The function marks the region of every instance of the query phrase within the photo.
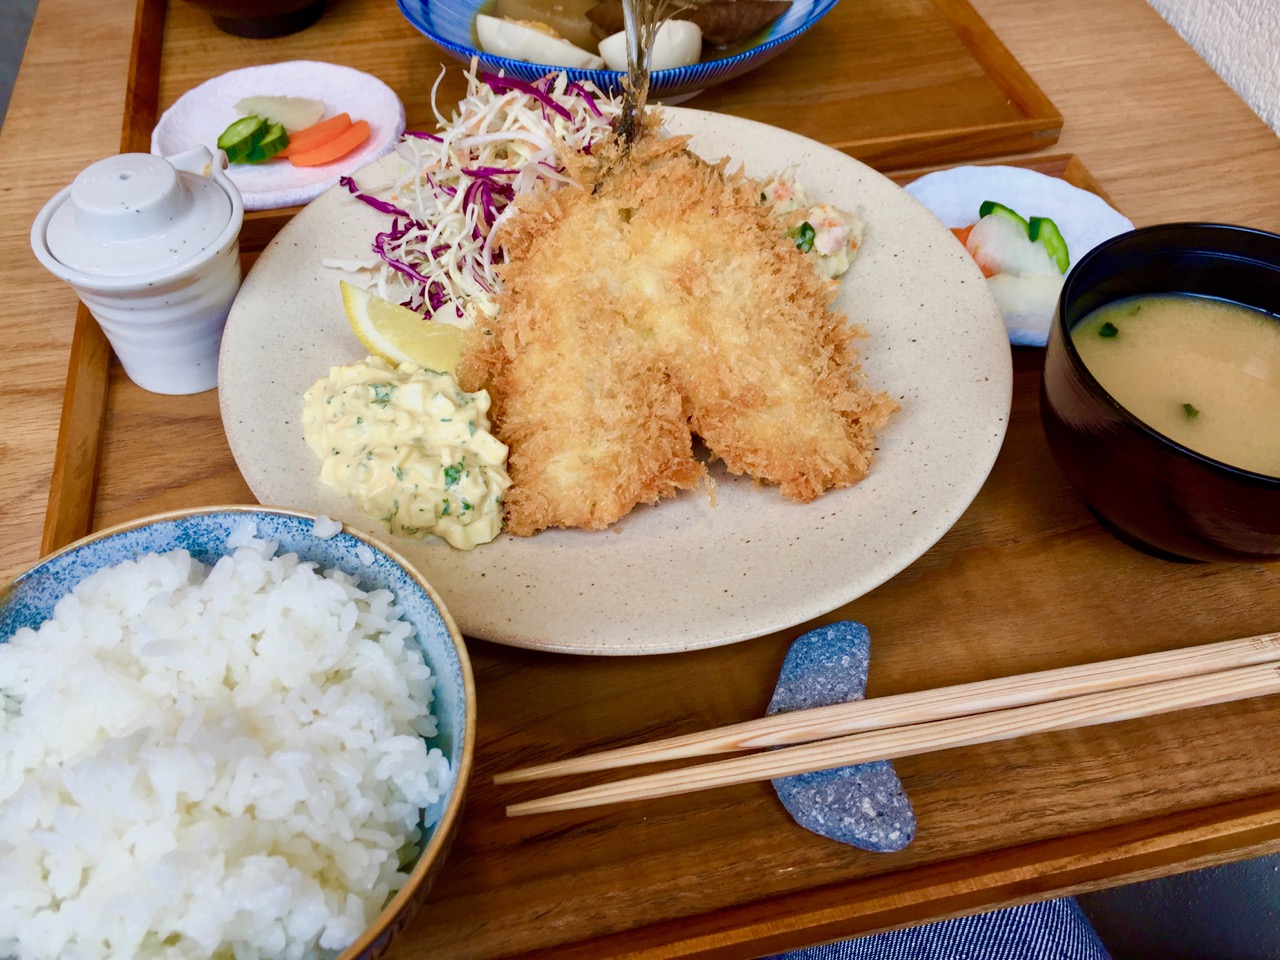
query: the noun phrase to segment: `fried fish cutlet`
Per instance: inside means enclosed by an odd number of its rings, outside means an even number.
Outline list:
[[[492,397],[503,397],[502,407],[490,406],[491,419],[509,449],[508,466],[523,478],[503,495],[506,526],[513,533],[530,534],[549,526],[602,528],[628,513],[637,503],[651,503],[697,485],[705,469],[692,455],[692,439],[678,390],[665,378],[657,362],[635,351],[624,315],[615,309],[588,310],[587,290],[568,297],[585,301],[565,316],[538,311],[523,329],[518,362],[503,363],[489,383]]]
[[[496,432],[508,445],[511,486],[505,501],[507,529],[522,536],[555,526],[601,529],[640,505],[697,486],[706,471],[691,449],[694,433],[733,471],[779,487],[783,495],[802,502],[861,480],[869,469],[874,433],[897,405],[862,385],[853,341],[863,333],[830,308],[836,285],[817,276],[760,200],[761,184],[691,155],[680,138],[643,137],[624,161],[611,162],[598,150],[594,170],[574,171],[590,188],[568,187],[523,198],[500,236],[507,256],[497,319],[474,327],[458,374],[465,389],[488,389]]]

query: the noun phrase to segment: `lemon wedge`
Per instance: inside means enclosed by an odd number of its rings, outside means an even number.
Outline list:
[[[340,281],[343,304],[348,321],[355,335],[369,353],[396,365],[407,362],[422,368],[440,372],[453,373],[464,349],[466,333],[460,328],[428,319],[411,310],[344,281]]]

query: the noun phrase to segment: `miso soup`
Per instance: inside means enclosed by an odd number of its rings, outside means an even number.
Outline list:
[[[1115,400],[1150,427],[1191,449],[1231,465],[1272,476],[1280,476],[1280,319],[1258,310],[1219,300],[1182,294],[1136,296],[1110,303],[1092,312],[1072,330],[1072,339],[1086,367]]]

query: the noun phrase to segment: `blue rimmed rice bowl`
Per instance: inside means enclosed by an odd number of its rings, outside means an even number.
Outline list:
[[[213,832],[214,842],[196,853],[180,840],[170,841],[168,860],[162,858],[159,864],[146,866],[143,872],[148,879],[137,881],[148,890],[138,889],[136,884],[125,884],[123,893],[119,883],[109,892],[108,899],[121,910],[121,916],[126,918],[142,909],[140,902],[152,886],[163,893],[166,888],[160,876],[165,870],[181,872],[197,868],[204,871],[215,870],[206,863],[205,854],[212,853],[214,860],[221,862],[222,878],[218,886],[234,890],[232,869],[243,870],[248,861],[281,860],[292,864],[316,859],[304,851],[312,849],[308,844],[321,842],[311,830],[317,824],[333,825],[332,814],[327,821],[318,811],[342,802],[345,794],[339,789],[336,802],[329,786],[345,777],[365,777],[362,783],[383,785],[403,773],[397,757],[421,755],[425,760],[409,764],[414,773],[405,775],[419,778],[414,782],[426,785],[416,793],[400,793],[380,787],[372,793],[365,787],[361,787],[358,795],[347,798],[351,805],[338,808],[343,817],[354,809],[362,809],[371,804],[383,804],[380,809],[390,811],[393,804],[398,804],[399,813],[388,815],[404,826],[417,820],[416,839],[411,831],[405,840],[399,830],[384,834],[391,845],[402,844],[393,850],[385,845],[381,853],[374,853],[372,860],[356,860],[361,864],[374,863],[372,870],[382,870],[378,877],[385,878],[387,870],[401,879],[372,889],[389,891],[384,902],[376,895],[341,928],[346,932],[333,946],[325,947],[323,934],[315,934],[319,938],[310,941],[306,956],[337,957],[341,960],[372,960],[385,952],[392,937],[404,927],[424,898],[444,860],[459,821],[466,787],[472,768],[475,731],[475,693],[470,664],[462,638],[444,606],[431,588],[407,562],[385,546],[361,533],[347,529],[337,522],[294,511],[242,506],[220,506],[171,512],[130,522],[95,533],[49,556],[21,575],[6,587],[0,588],[0,644],[16,654],[0,662],[0,741],[8,728],[11,740],[22,712],[37,709],[26,701],[32,697],[50,696],[39,685],[30,682],[32,663],[36,664],[36,672],[56,673],[76,669],[71,663],[62,664],[52,671],[39,666],[39,658],[22,661],[21,650],[26,649],[28,656],[41,653],[39,648],[47,644],[57,647],[60,643],[63,654],[77,652],[76,646],[106,647],[114,658],[117,649],[95,632],[104,629],[118,638],[120,628],[132,635],[131,645],[139,651],[137,673],[113,674],[101,666],[102,660],[94,661],[82,670],[88,685],[94,685],[100,692],[104,683],[107,689],[124,692],[126,701],[142,705],[160,718],[149,720],[140,729],[127,733],[114,733],[110,722],[99,718],[93,711],[78,707],[71,711],[74,715],[69,722],[88,725],[96,741],[124,746],[115,753],[126,758],[124,775],[118,765],[111,769],[99,753],[90,759],[99,775],[105,770],[111,777],[101,777],[94,782],[123,781],[123,802],[133,802],[136,791],[145,790],[141,804],[159,789],[154,766],[156,757],[160,752],[184,750],[200,761],[214,784],[214,788],[199,787],[207,792],[217,792],[219,810],[231,810],[231,819],[252,815],[255,821],[250,835],[260,836],[259,831],[268,829],[262,824],[263,810],[277,797],[289,797],[291,792],[302,792],[295,805],[287,808],[291,813],[276,815],[287,819],[301,816],[310,824],[300,833],[289,834],[293,839],[276,840],[284,846],[271,846],[271,852],[245,854],[239,849],[234,857],[216,842],[226,837],[240,837],[239,828],[225,832]],[[277,753],[249,749],[232,757],[240,766],[214,766],[223,761],[217,758],[217,745],[226,742],[235,732],[228,733],[225,738],[214,729],[211,734],[203,718],[216,716],[237,730],[237,717],[246,730],[249,723],[241,709],[239,698],[245,686],[264,685],[270,690],[282,688],[281,675],[267,673],[264,678],[251,673],[246,681],[242,673],[239,680],[225,679],[216,657],[211,657],[215,667],[207,672],[213,683],[223,683],[235,696],[228,707],[220,701],[196,699],[196,709],[187,715],[175,736],[164,732],[153,737],[149,731],[159,730],[154,724],[168,724],[171,717],[164,716],[160,707],[147,707],[154,697],[165,703],[178,703],[169,687],[182,687],[173,683],[157,691],[153,689],[157,683],[163,683],[161,675],[178,676],[198,660],[196,656],[181,661],[183,666],[178,668],[141,656],[146,653],[150,658],[155,652],[147,648],[156,646],[172,650],[185,643],[187,651],[202,652],[201,643],[222,641],[228,651],[242,644],[248,649],[261,648],[266,633],[254,634],[254,640],[241,640],[236,627],[198,630],[191,624],[204,625],[206,621],[195,619],[194,615],[185,619],[175,618],[178,610],[188,603],[197,604],[190,593],[183,593],[186,583],[180,579],[168,580],[152,576],[152,581],[175,590],[177,598],[161,611],[161,620],[148,622],[141,628],[123,614],[113,622],[111,616],[93,615],[90,598],[96,588],[101,596],[93,596],[93,602],[123,609],[135,609],[139,604],[132,599],[116,600],[116,597],[132,598],[143,593],[125,587],[122,581],[110,582],[108,590],[94,584],[106,583],[100,575],[84,587],[55,621],[49,624],[54,630],[32,633],[54,617],[55,607],[86,579],[110,568],[114,568],[108,578],[115,577],[120,570],[142,570],[144,564],[158,564],[161,559],[155,556],[184,548],[197,561],[211,570],[202,573],[192,564],[192,582],[216,597],[209,604],[222,603],[220,616],[249,623],[259,623],[256,618],[245,611],[262,609],[240,584],[249,581],[250,573],[247,566],[229,562],[219,569],[230,574],[230,589],[227,576],[215,583],[218,572],[213,566],[243,546],[246,536],[253,536],[257,542],[253,547],[268,566],[271,562],[269,545],[263,546],[261,541],[278,543],[275,556],[293,553],[303,563],[313,563],[322,571],[341,571],[351,578],[351,585],[342,587],[358,600],[339,599],[333,591],[337,584],[329,583],[318,589],[329,591],[334,597],[334,606],[339,609],[349,607],[349,617],[344,613],[340,627],[321,629],[317,634],[321,639],[317,641],[294,627],[284,630],[283,637],[275,640],[273,665],[280,667],[297,662],[296,657],[308,654],[320,656],[313,663],[311,676],[336,677],[365,675],[378,678],[362,684],[353,690],[336,690],[331,684],[341,683],[340,679],[326,679],[317,684],[313,697],[301,712],[307,716],[299,723],[310,722],[312,717],[327,725],[324,737],[366,735],[369,731],[379,750],[377,765],[366,759],[363,772],[343,773],[344,765],[355,769],[356,760],[336,760],[352,756],[347,745],[341,748],[341,756],[334,754],[336,765],[330,769],[338,771],[330,778],[328,770],[298,769],[294,778],[268,780],[268,786],[249,796],[256,797],[257,809],[251,802],[244,813],[236,814],[230,795],[246,766],[242,762],[249,753],[255,763],[283,761],[283,755],[294,749],[299,757],[310,756],[303,741],[296,740],[297,747],[274,745],[259,741],[269,751],[278,749]],[[15,786],[19,792],[6,800],[4,793],[5,785],[0,777],[0,826],[6,813],[19,817],[23,816],[22,805],[32,806],[31,785],[35,779],[43,779],[43,771],[53,768],[38,765],[30,776],[8,784],[10,794]],[[236,906],[247,923],[253,923],[252,914],[260,909],[261,900],[287,894],[271,885],[277,874],[264,867],[262,889],[254,892],[241,885],[235,894],[242,902]],[[261,580],[266,584],[262,594],[267,609],[274,609],[273,605],[287,603],[280,588],[300,580],[307,582],[303,590],[314,590],[313,583],[325,583],[321,576],[311,580],[306,568],[297,566],[289,568],[300,576],[274,580],[268,575]],[[99,804],[102,810],[116,809],[118,804],[112,800],[110,791],[104,788],[103,792],[76,798],[76,808],[61,811],[58,816],[62,819],[79,817],[91,826],[102,817],[93,812],[94,803]],[[290,895],[298,889],[309,890],[308,884],[319,883],[320,874],[312,874],[309,880],[305,868],[299,868],[301,881],[291,871],[283,869],[288,883],[278,884]],[[36,847],[27,850],[26,868],[15,863],[20,857],[6,858],[11,862],[0,865],[0,874],[4,874],[6,866],[26,871],[25,877],[41,869],[33,865],[42,857]],[[79,766],[83,761],[73,756],[68,760],[59,761],[57,776],[63,782],[72,776],[82,776]],[[85,867],[82,874],[79,869],[71,871],[72,888],[79,884],[78,893],[83,893],[93,879],[93,868]],[[187,908],[189,913],[208,907],[208,887],[201,887],[205,892],[199,897],[183,901],[179,906]],[[193,788],[191,778],[175,778],[174,797],[187,796],[190,803],[197,803],[187,791]],[[0,930],[0,957],[16,952],[11,941],[15,934],[13,930]],[[303,592],[303,602],[295,598],[287,602],[294,604],[287,610],[296,611],[308,609],[311,602],[324,594]],[[411,721],[408,730],[401,724],[392,727],[392,714],[387,710],[390,703],[403,719],[417,714],[419,719]],[[413,666],[417,659],[412,649],[411,632],[415,637],[431,676],[426,676],[420,665]],[[361,624],[373,621],[375,633],[358,636],[361,628],[353,628],[357,609],[365,611],[359,614]],[[83,938],[102,937],[101,931],[91,927],[86,931],[83,927],[73,935]],[[272,920],[283,930],[288,926],[292,934],[295,914],[284,914],[290,918],[283,921]],[[141,928],[147,931],[148,942],[154,947],[158,936],[155,925]],[[195,829],[183,826],[183,830],[174,832],[173,836],[179,838],[196,836]],[[375,647],[392,649],[391,655],[382,659],[370,652]],[[233,768],[232,786],[222,791],[227,782],[218,778]],[[14,873],[11,869],[5,885],[11,891],[14,887]],[[92,852],[81,858],[88,862],[106,854]],[[284,951],[274,952],[268,944],[264,956],[286,955]],[[170,630],[154,627],[155,622],[166,626],[175,622],[180,626]],[[197,822],[208,833],[212,828],[207,826],[215,817]],[[285,697],[281,696],[280,702],[269,705],[270,709],[282,710]],[[22,753],[22,745],[11,743],[5,749]],[[37,763],[45,763],[51,752],[37,754]],[[299,618],[305,626],[313,623],[298,613],[287,614]],[[121,567],[122,562],[144,558],[143,564],[131,564]],[[416,737],[421,737],[425,751],[413,746]],[[191,729],[198,729],[203,739],[192,740]],[[349,821],[356,824],[357,831],[373,829],[356,821]],[[62,908],[54,913],[65,913],[69,908],[65,896]],[[432,726],[430,718],[423,716],[428,711],[434,718],[434,733],[429,732]],[[72,692],[77,696],[86,695],[78,685]],[[290,701],[289,710],[298,710],[297,701]],[[232,678],[232,668],[227,665],[225,678]],[[52,877],[52,870],[47,880],[50,886],[57,886]],[[199,937],[183,929],[180,936]],[[260,666],[252,657],[247,657],[250,666]],[[249,777],[263,776],[258,767]],[[396,690],[382,699],[379,692]],[[299,686],[282,685],[296,693]],[[193,629],[197,646],[190,646]],[[317,619],[322,625],[338,621]],[[387,598],[381,591],[389,591],[395,599]],[[310,819],[297,811],[311,811]],[[228,652],[226,659],[229,664],[235,657]],[[305,786],[314,782],[323,785],[315,788]],[[5,693],[6,676],[9,683],[9,695]],[[370,597],[379,597],[376,604],[366,599]],[[287,714],[277,712],[269,716],[283,717]],[[343,902],[344,894],[339,892],[337,902]],[[65,773],[65,764],[70,764],[71,773]],[[392,663],[405,663],[409,666],[395,667]],[[189,562],[182,558],[173,562],[180,564]],[[316,792],[328,794],[328,798],[316,796]],[[431,764],[435,765],[428,776],[426,770]],[[143,631],[147,631],[142,640],[136,639]],[[307,664],[298,664],[297,670],[303,670]],[[120,711],[102,708],[108,714]],[[0,850],[6,846],[0,835]],[[431,698],[429,708],[424,707],[427,698]],[[160,649],[159,655],[162,660],[166,650]],[[388,730],[401,731],[392,737]],[[432,799],[405,799],[413,796]],[[448,770],[444,770],[443,760],[447,760]],[[147,820],[148,830],[155,821]],[[76,657],[66,656],[67,661],[74,661]],[[0,889],[0,900],[7,892]],[[89,807],[84,806],[86,799],[91,800]],[[269,694],[268,699],[274,700],[276,694]],[[191,713],[198,714],[197,720],[193,720]],[[164,847],[165,840],[155,841]],[[349,583],[340,577],[338,583]],[[254,655],[261,658],[261,649]],[[198,861],[196,868],[189,861]],[[120,927],[111,927],[114,934]],[[412,627],[410,631],[400,620]],[[53,823],[46,814],[41,816]],[[282,914],[272,913],[273,918]],[[180,935],[171,932],[170,937]],[[180,696],[189,696],[184,691]],[[394,742],[394,751],[389,751]],[[395,639],[388,639],[394,633]]]

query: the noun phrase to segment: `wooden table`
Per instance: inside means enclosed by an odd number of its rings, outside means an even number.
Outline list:
[[[431,900],[393,947],[392,957],[743,957],[1280,850],[1280,768],[1271,755],[1280,697],[913,758],[896,764],[919,817],[919,837],[901,854],[875,856],[821,840],[791,823],[765,784],[600,811],[507,820],[501,808],[542,788],[496,790],[489,777],[515,764],[754,717],[763,710],[784,650],[804,625],[774,636],[700,653],[637,659],[574,659],[472,643],[480,710],[478,764],[460,836]],[[1040,353],[1017,350],[1013,416],[1003,452],[978,500],[939,544],[899,577],[825,619],[854,618],[869,624],[875,646],[871,696],[1265,632],[1280,624],[1279,565],[1167,565],[1120,546],[1095,524],[1054,468],[1040,433],[1036,400]],[[975,8],[1066,118],[1055,153],[1074,152],[1135,223],[1209,218],[1280,231],[1280,142],[1143,1],[972,0]],[[27,230],[41,204],[87,164],[120,148],[135,0],[42,0],[0,142],[0,253],[5,264],[0,361],[0,581],[38,557],[76,304],[70,290],[40,270],[29,250]],[[248,500],[209,397],[158,398],[129,387],[115,371],[111,382],[95,526],[176,506]],[[434,76],[435,52],[395,17],[361,18],[373,0],[333,0],[322,24],[297,37],[252,48],[263,60],[307,56],[355,61],[396,85],[422,86]],[[250,43],[221,36],[192,8],[176,2],[167,16],[161,107],[190,86],[235,64]]]

